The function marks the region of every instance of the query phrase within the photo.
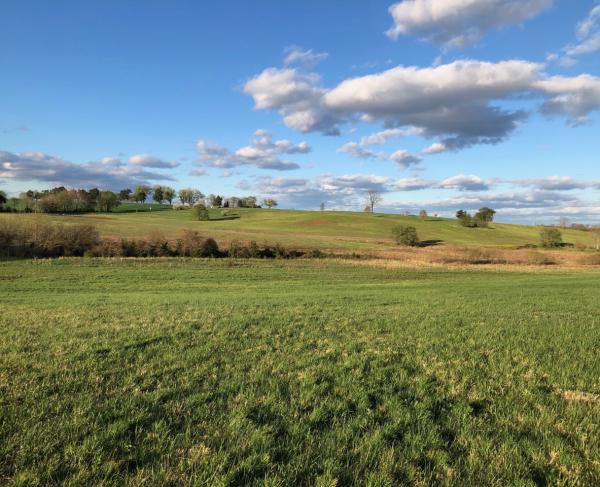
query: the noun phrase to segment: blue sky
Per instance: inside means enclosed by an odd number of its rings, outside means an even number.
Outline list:
[[[574,222],[600,220],[600,3],[593,0],[453,0],[452,10],[441,0],[315,2],[311,1],[168,2],[160,1],[45,2],[3,0],[0,27],[0,188],[10,193],[56,185],[121,188],[142,183],[198,188],[209,194],[275,196],[283,207],[312,209],[324,202],[331,209],[361,209],[366,191],[372,187],[383,192],[382,211],[414,211],[422,208],[444,215],[485,205],[496,207],[500,220],[533,222],[568,217]]]

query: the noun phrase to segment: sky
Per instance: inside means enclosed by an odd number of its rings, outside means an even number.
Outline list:
[[[13,196],[24,190],[59,186],[121,190],[143,184],[196,188],[209,195],[274,197],[283,208],[355,210],[365,207],[365,193],[372,188],[383,193],[379,211],[404,213],[424,210],[448,217],[459,209],[474,210],[487,205],[497,210],[497,220],[529,223],[550,222],[566,217],[573,222],[600,223],[600,2],[594,0],[513,0],[293,1],[267,0],[216,2],[176,1],[48,1],[3,0],[0,15],[0,189]]]

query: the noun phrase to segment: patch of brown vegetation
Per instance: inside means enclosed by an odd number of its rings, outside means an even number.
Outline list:
[[[567,390],[560,390],[560,388],[557,392],[561,397],[567,401],[572,402],[577,402],[596,403],[600,402],[600,394],[596,394],[579,391]]]

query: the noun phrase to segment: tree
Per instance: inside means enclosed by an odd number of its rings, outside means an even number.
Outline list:
[[[428,214],[426,210],[421,210],[419,213],[420,218],[423,220],[427,219],[428,218]]]
[[[367,196],[366,200],[367,202],[367,208],[368,206],[370,212],[373,213],[374,211],[375,206],[382,202],[383,198],[380,192],[372,189],[367,191]]]
[[[563,243],[562,239],[562,235],[560,231],[556,228],[552,227],[543,227],[540,233],[540,242],[542,247],[547,248],[552,248],[561,247]]]
[[[395,240],[398,245],[409,246],[417,246],[419,243],[417,232],[415,227],[413,226],[397,225],[392,230],[392,234]]]
[[[487,207],[483,207],[478,210],[474,217],[477,226],[486,227],[493,221],[496,211],[492,209]]]
[[[197,203],[193,208],[193,215],[196,220],[201,221],[205,221],[209,220],[209,213],[206,207],[203,203]]]
[[[220,195],[210,194],[207,198],[210,206],[216,208],[220,208],[224,199]]]
[[[590,230],[593,238],[594,244],[596,250],[600,250],[600,226],[595,226],[597,227],[594,227]]]
[[[270,208],[278,206],[278,204],[276,200],[271,198],[267,198],[263,200],[263,205],[270,209]]]
[[[169,205],[171,205],[176,193],[175,189],[174,189],[170,187],[163,187],[163,196],[165,200],[169,202]]]
[[[324,211],[325,209],[325,204],[323,201],[320,205],[320,211]]]
[[[109,212],[114,208],[120,204],[118,195],[110,191],[100,191],[97,201],[97,207],[98,211]]]
[[[132,192],[132,190],[128,188],[124,189],[119,192],[119,199],[122,201],[126,201],[130,199]]]
[[[146,200],[150,192],[150,188],[145,185],[141,185],[137,187],[136,188],[133,193],[133,200],[139,203],[144,203]]]
[[[456,216],[462,226],[469,227],[475,227],[476,223],[474,222],[472,217],[469,213],[464,210],[461,210],[457,211]]]
[[[204,198],[204,194],[197,190],[191,188],[187,188],[179,191],[178,196],[182,204],[186,204],[192,206],[197,202]]]
[[[562,228],[567,228],[568,222],[568,218],[564,217],[560,217],[559,222],[559,226]]]
[[[159,204],[162,204],[165,198],[164,197],[164,190],[162,186],[158,185],[155,185],[153,189],[153,200]]]
[[[1,190],[0,191],[0,211],[6,203],[7,201],[7,197],[5,192]]]

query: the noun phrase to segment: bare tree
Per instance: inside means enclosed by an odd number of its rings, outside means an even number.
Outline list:
[[[566,228],[568,224],[568,219],[565,217],[560,217],[559,222],[559,226],[562,228]]]
[[[596,250],[600,250],[600,226],[596,226],[591,229],[591,232],[593,237],[594,245]]]
[[[380,192],[379,192],[375,190],[368,190],[366,199],[367,205],[367,206],[372,214],[374,211],[375,206],[382,202],[383,198]]]

